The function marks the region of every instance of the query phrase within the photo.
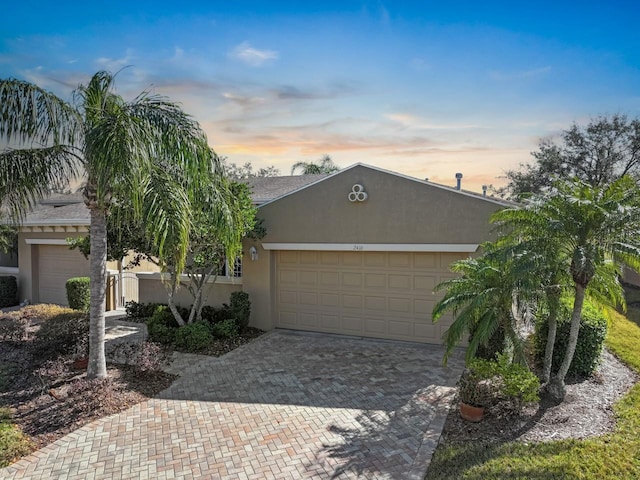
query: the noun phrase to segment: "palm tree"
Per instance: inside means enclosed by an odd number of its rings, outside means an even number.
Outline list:
[[[525,239],[537,239],[555,247],[553,252],[547,251],[547,255],[551,255],[548,263],[556,263],[571,279],[575,294],[568,345],[560,369],[547,383],[547,391],[556,399],[563,400],[565,392],[565,377],[573,359],[578,337],[582,308],[585,296],[589,293],[601,299],[608,297],[614,302],[622,300],[618,278],[624,265],[636,270],[640,267],[640,190],[632,179],[625,176],[607,185],[593,186],[579,180],[556,183],[550,191],[531,197],[522,208],[505,210],[496,217],[513,229],[522,233]]]
[[[177,256],[181,265],[184,261],[190,225],[191,198],[188,193],[210,176],[214,163],[204,135],[197,122],[165,98],[145,91],[129,103],[114,92],[114,76],[101,70],[93,76],[87,85],[79,85],[70,103],[33,84],[15,79],[0,80],[0,138],[16,148],[8,149],[0,153],[0,203],[5,202],[14,218],[18,219],[42,197],[55,188],[64,188],[70,180],[82,173],[87,180],[83,189],[84,200],[90,214],[90,268],[91,290],[90,321],[90,354],[87,376],[91,378],[107,376],[104,349],[104,325],[106,269],[106,218],[112,205],[124,201],[131,202],[133,215],[157,243],[159,254]],[[172,209],[163,208],[170,202]]]
[[[467,258],[454,262],[449,268],[460,276],[441,283],[435,287],[436,291],[447,289],[445,295],[435,306],[432,313],[433,322],[437,321],[446,313],[451,311],[454,316],[454,321],[444,334],[445,354],[445,364],[453,349],[466,336],[470,337],[466,353],[467,363],[484,350],[480,356],[491,357],[495,354],[506,350],[512,355],[514,361],[525,364],[524,344],[519,332],[522,322],[527,321],[526,304],[520,294],[520,289],[524,292],[529,291],[521,288],[519,279],[526,278],[519,273],[517,263],[512,259],[503,258],[496,244],[486,243],[482,246],[485,254],[477,258]]]
[[[334,164],[330,156],[325,154],[317,163],[311,162],[299,162],[295,163],[292,167],[291,174],[293,175],[296,169],[301,169],[303,175],[314,174],[321,174],[325,173],[328,174],[336,172],[340,170],[338,166]]]

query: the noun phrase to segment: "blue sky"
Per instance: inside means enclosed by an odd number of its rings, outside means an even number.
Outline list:
[[[128,65],[118,76],[117,89],[127,98],[149,88],[178,102],[202,124],[215,151],[235,163],[251,162],[256,167],[275,165],[286,175],[294,162],[315,160],[328,153],[340,167],[362,162],[453,186],[456,171],[464,173],[464,186],[479,191],[482,184],[500,185],[502,172],[528,160],[541,138],[556,135],[575,121],[583,124],[596,115],[618,113],[640,117],[640,37],[637,33],[640,7],[633,2],[528,2],[454,2],[352,1],[330,2],[187,2],[84,2],[21,2],[5,5],[0,20],[0,76],[31,80],[69,100],[72,89],[101,68],[115,72]]]

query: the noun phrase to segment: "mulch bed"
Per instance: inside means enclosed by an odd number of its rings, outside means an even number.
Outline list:
[[[108,364],[108,379],[88,381],[83,371],[73,370],[71,358],[67,359],[59,376],[53,380],[48,380],[35,372],[44,364],[30,340],[19,342],[0,342],[0,407],[9,407],[13,413],[15,422],[32,441],[35,448],[40,448],[97,419],[120,412],[152,397],[170,386],[177,376],[162,372],[142,372],[132,366]],[[265,332],[250,327],[243,335],[232,339],[219,339],[209,348],[200,354],[219,356],[253,340]],[[30,333],[39,327],[33,321]]]
[[[497,408],[486,413],[482,422],[476,424],[467,422],[460,417],[456,402],[449,414],[445,425],[441,442],[458,444],[473,441],[480,441],[488,443],[500,443],[506,441],[534,442],[551,441],[569,438],[581,439],[604,434],[611,431],[615,425],[613,406],[638,380],[638,376],[610,353],[604,350],[601,363],[594,375],[586,380],[568,379],[565,401],[559,404],[554,404],[548,399],[543,398],[539,405],[526,407],[519,416],[511,416]]]

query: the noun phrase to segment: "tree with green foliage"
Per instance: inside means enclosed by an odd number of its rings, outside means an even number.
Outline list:
[[[613,303],[624,303],[618,279],[623,265],[636,270],[640,269],[640,189],[632,178],[624,176],[609,184],[594,186],[578,179],[570,182],[556,182],[549,191],[529,197],[521,208],[511,208],[498,213],[497,220],[518,232],[524,240],[541,237],[556,248],[551,262],[557,262],[572,280],[574,292],[574,298],[569,339],[563,361],[557,373],[551,377],[547,385],[547,390],[555,399],[562,400],[565,394],[565,378],[573,359],[578,337],[582,308],[587,292],[602,301],[608,296]]]
[[[334,173],[340,170],[340,167],[336,166],[333,161],[329,155],[325,155],[317,162],[299,162],[295,163],[292,167],[291,174],[293,175],[296,170],[301,170],[302,174],[306,175],[313,174],[327,174]]]
[[[219,192],[227,192],[222,197],[208,202],[200,202],[194,213],[194,226],[190,234],[187,261],[183,269],[190,281],[185,285],[194,300],[188,318],[184,319],[176,305],[174,298],[181,285],[181,276],[183,272],[171,258],[165,259],[161,266],[171,277],[165,284],[167,290],[169,307],[179,325],[184,325],[201,319],[201,310],[206,303],[205,288],[211,279],[215,280],[227,261],[232,269],[235,260],[241,256],[243,238],[253,231],[256,223],[255,216],[256,210],[252,203],[248,186],[238,182],[233,182],[220,188]]]
[[[107,376],[104,347],[107,237],[107,217],[113,205],[123,201],[131,202],[133,218],[157,244],[159,257],[172,257],[181,269],[185,262],[195,193],[202,191],[210,180],[215,163],[203,132],[195,120],[183,112],[179,106],[160,96],[145,91],[131,101],[126,101],[114,91],[114,75],[102,71],[95,74],[86,85],[79,85],[69,103],[34,84],[14,79],[0,80],[0,139],[16,147],[0,152],[0,202],[8,207],[13,217],[19,219],[41,198],[51,191],[64,189],[72,179],[84,174],[86,181],[83,190],[84,201],[89,211],[91,244],[90,273],[91,282],[89,379]]]
[[[221,161],[227,175],[231,178],[236,180],[259,177],[275,177],[280,175],[280,171],[273,165],[266,167],[260,168],[254,171],[253,165],[249,162],[247,162],[240,166],[232,162],[228,162],[226,158],[222,158]]]
[[[608,117],[602,116],[592,120],[585,126],[574,123],[569,129],[562,132],[559,141],[544,139],[540,144],[538,150],[532,153],[535,159],[533,163],[521,164],[519,169],[506,171],[506,176],[509,181],[508,185],[498,192],[503,196],[518,199],[529,193],[539,193],[546,187],[550,187],[555,179],[578,179],[594,187],[604,186],[627,174],[636,180],[640,179],[640,119],[629,120],[625,115],[616,114]]]
[[[447,311],[454,315],[454,321],[444,334],[445,354],[445,363],[453,350],[466,335],[470,338],[466,353],[466,362],[478,356],[493,360],[496,353],[510,352],[510,358],[519,363],[525,363],[524,341],[519,332],[523,323],[529,320],[527,306],[522,294],[530,291],[521,284],[529,278],[520,274],[516,260],[500,256],[496,244],[487,242],[481,246],[485,254],[477,258],[467,258],[454,262],[449,268],[460,276],[443,282],[436,286],[435,291],[446,290],[445,295],[435,306],[432,313],[433,322],[438,321]]]

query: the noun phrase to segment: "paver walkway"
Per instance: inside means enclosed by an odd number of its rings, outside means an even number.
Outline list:
[[[442,347],[349,338],[326,335],[273,332],[220,358],[207,358],[187,368],[174,384],[155,398],[121,413],[93,422],[1,471],[1,478],[86,479],[126,478],[315,479],[342,478],[422,479],[440,435],[453,393],[452,388],[462,370],[462,358],[451,358],[448,368],[441,365]]]

